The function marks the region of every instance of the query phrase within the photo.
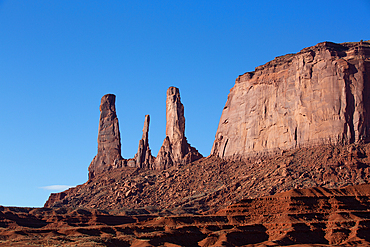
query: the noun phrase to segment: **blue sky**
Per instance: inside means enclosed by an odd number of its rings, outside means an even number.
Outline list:
[[[84,1],[0,0],[0,98],[1,110],[0,133],[0,205],[41,207],[51,192],[61,191],[60,185],[73,186],[87,181],[87,169],[97,150],[97,136],[100,98],[105,94],[114,93],[117,97],[116,107],[120,126],[123,158],[130,158],[135,155],[142,130],[145,113],[151,115],[149,138],[152,153],[156,156],[165,136],[165,109],[166,91],[169,86],[178,86],[185,109],[186,125],[186,135],[190,144],[195,147],[205,156],[209,155],[224,104],[237,76],[284,54],[298,52],[302,49],[324,41],[342,42],[370,40],[370,4],[369,0],[285,1],[201,1]]]

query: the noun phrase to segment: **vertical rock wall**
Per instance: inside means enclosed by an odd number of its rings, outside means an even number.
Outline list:
[[[369,141],[370,111],[370,43],[366,42],[336,44],[328,42],[324,42],[312,47],[306,48],[296,54],[285,55],[257,68],[254,72],[245,73],[236,79],[235,86],[231,89],[219,123],[211,154],[224,158],[232,159],[276,152],[283,150],[322,143],[350,143],[362,141]]]

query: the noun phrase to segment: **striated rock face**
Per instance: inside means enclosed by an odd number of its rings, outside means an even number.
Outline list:
[[[136,163],[136,167],[143,168],[152,168],[152,166],[154,162],[154,158],[151,153],[151,151],[149,147],[148,138],[149,126],[150,120],[150,116],[146,114],[144,123],[142,139],[139,141],[139,145],[137,154],[135,156]]]
[[[370,184],[364,184],[356,186],[350,186],[340,189],[328,189],[319,187],[308,189],[296,189],[270,196],[253,199],[245,199],[237,203],[230,205],[214,214],[203,215],[190,213],[169,215],[164,212],[151,211],[147,209],[121,211],[117,214],[110,211],[87,208],[30,208],[0,207],[0,240],[1,246],[175,246],[198,246],[202,247],[215,246],[370,246],[370,221],[369,217],[370,197]]]
[[[255,156],[261,154],[272,153],[297,147],[308,146],[324,143],[341,143],[345,144],[363,141],[370,141],[370,41],[365,42],[337,44],[328,42],[320,43],[315,46],[307,48],[296,54],[291,54],[279,57],[264,65],[257,67],[255,71],[246,73],[237,78],[235,86],[231,89],[219,123],[211,154],[224,158],[231,159]]]
[[[157,169],[166,169],[172,166],[179,164],[186,164],[196,160],[203,156],[195,149],[189,145],[185,136],[185,126],[184,107],[181,101],[180,96],[179,89],[175,87],[171,87],[167,90],[166,109],[166,137],[161,148],[156,158],[155,167]]]
[[[108,94],[103,96],[101,100],[100,111],[100,116],[98,138],[98,152],[91,163],[88,169],[89,171],[89,179],[91,179],[98,174],[109,170],[112,168],[121,166],[123,159],[121,156],[121,147],[119,127],[118,120],[116,113],[115,104],[115,95],[111,94]]]
[[[168,214],[148,209],[131,210],[123,209],[118,214],[111,211],[87,208],[30,208],[0,207],[0,240],[1,246],[175,246],[198,246],[202,247],[215,246],[370,246],[370,221],[369,217],[370,197],[370,184],[364,184],[337,189],[330,189],[318,187],[307,189],[296,189],[270,196],[253,199],[245,199],[237,203],[229,205],[214,214]]]

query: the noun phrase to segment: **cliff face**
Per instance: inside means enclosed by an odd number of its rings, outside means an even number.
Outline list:
[[[370,140],[370,46],[370,41],[355,43],[349,43],[337,44],[328,42],[320,43],[315,46],[307,48],[296,54],[291,54],[279,57],[264,65],[257,67],[255,71],[243,74],[236,79],[235,86],[231,89],[219,123],[211,153],[222,158],[233,159],[237,158],[255,156],[260,154],[273,153],[288,149],[324,143],[342,143],[346,144]]]

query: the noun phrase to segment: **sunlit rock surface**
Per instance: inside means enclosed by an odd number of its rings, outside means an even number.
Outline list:
[[[296,54],[290,54],[276,58],[272,61],[240,76],[236,80],[235,86],[231,89],[221,117],[211,153],[222,158],[232,159],[279,152],[288,149],[325,143],[341,143],[346,144],[369,140],[370,88],[370,41],[364,42],[338,44],[326,42],[307,48]]]

